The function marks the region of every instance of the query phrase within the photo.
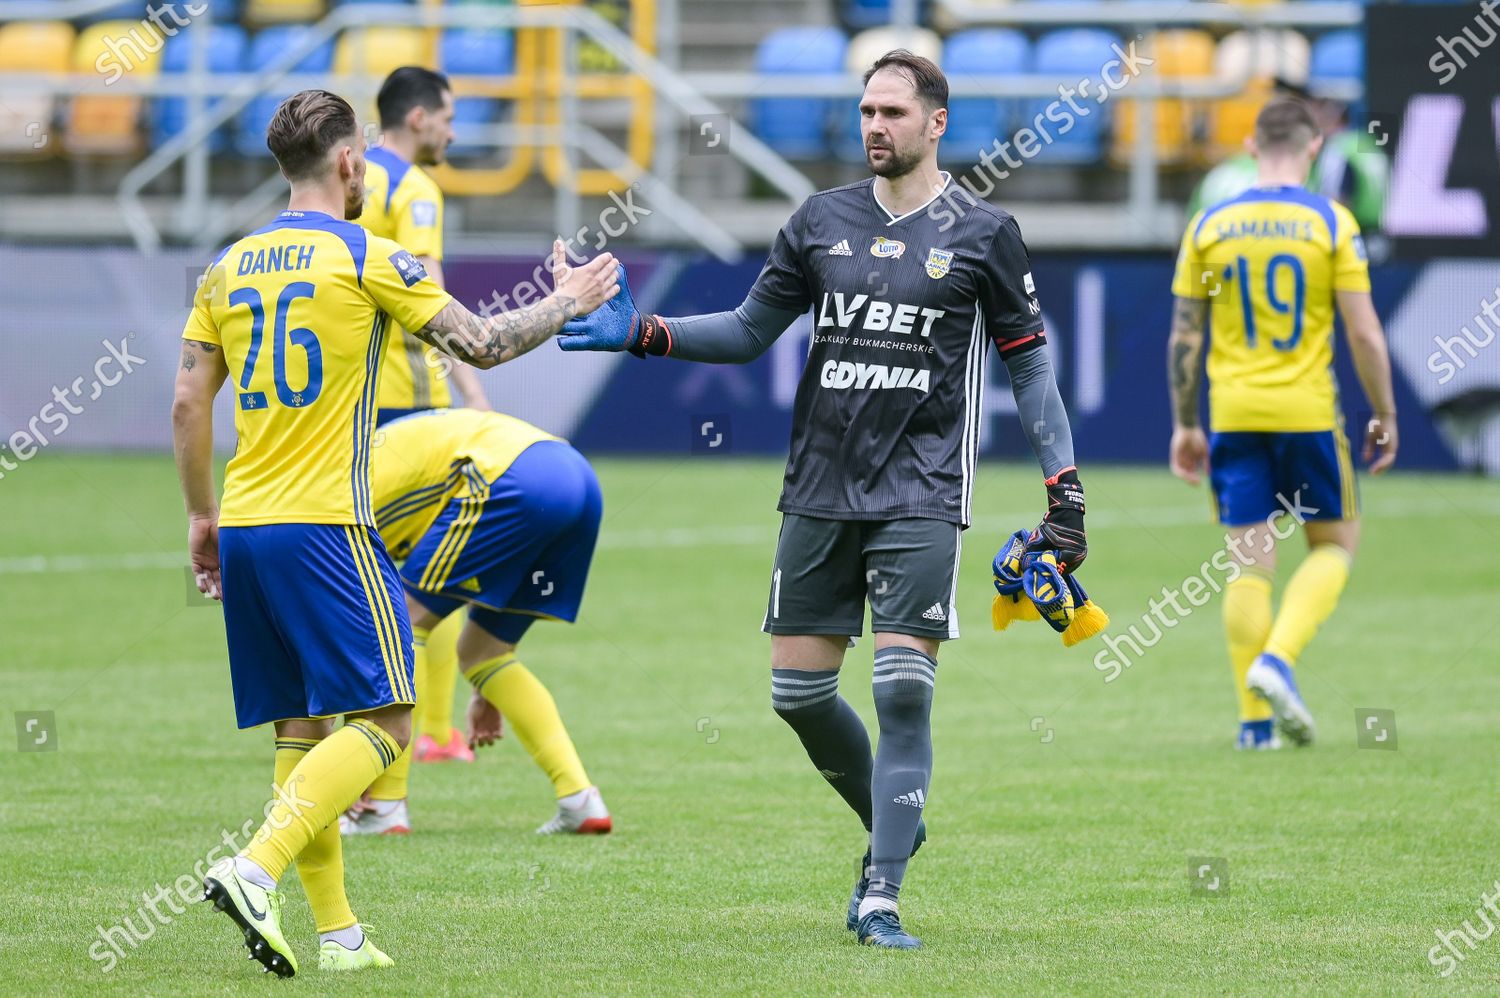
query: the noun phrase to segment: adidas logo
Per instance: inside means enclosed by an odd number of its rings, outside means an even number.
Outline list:
[[[893,800],[894,803],[911,805],[920,809],[924,808],[925,804],[925,796],[920,788],[911,792],[896,796]]]
[[[828,249],[828,255],[845,256],[852,256],[853,252],[848,243],[847,239],[843,239],[833,246]]]
[[[921,615],[923,619],[941,622],[946,620],[946,612],[939,603],[935,603]]]

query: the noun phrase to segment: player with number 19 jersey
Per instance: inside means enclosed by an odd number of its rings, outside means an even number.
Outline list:
[[[359,524],[374,528],[368,470],[378,374],[392,319],[402,327],[420,329],[452,299],[428,277],[411,252],[356,225],[318,212],[284,211],[268,226],[233,243],[212,264],[182,337],[222,346],[232,382],[239,445],[226,470],[219,525],[240,526],[275,523]]]
[[[1189,224],[1181,245],[1171,292],[1179,298],[1210,300],[1210,350],[1208,362],[1211,426],[1215,432],[1321,432],[1337,428],[1337,393],[1332,371],[1335,291],[1369,292],[1368,268],[1357,222],[1343,205],[1299,187],[1258,187],[1201,211]]]

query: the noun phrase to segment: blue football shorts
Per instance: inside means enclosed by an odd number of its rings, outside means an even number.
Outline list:
[[[1359,516],[1358,488],[1349,444],[1341,428],[1315,432],[1217,432],[1212,435],[1209,453],[1210,483],[1220,523],[1226,526],[1246,526],[1266,521],[1278,512],[1291,512],[1308,521],[1345,520]]]

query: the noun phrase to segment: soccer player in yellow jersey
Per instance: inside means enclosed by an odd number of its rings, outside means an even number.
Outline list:
[[[1301,187],[1323,141],[1304,103],[1281,97],[1260,110],[1251,144],[1258,166],[1258,183],[1247,192],[1199,211],[1184,234],[1172,287],[1175,304],[1168,359],[1174,422],[1169,461],[1174,474],[1195,485],[1206,463],[1219,518],[1245,569],[1227,584],[1223,608],[1227,645],[1240,701],[1240,748],[1279,748],[1275,727],[1299,746],[1312,742],[1316,729],[1293,676],[1297,660],[1334,608],[1345,585],[1359,540],[1357,484],[1331,369],[1335,306],[1343,318],[1355,367],[1372,412],[1364,431],[1363,457],[1376,475],[1391,467],[1397,453],[1397,429],[1389,359],[1381,325],[1372,304],[1367,264],[1357,224],[1345,207]],[[1304,525],[1310,550],[1289,580],[1273,620],[1271,598],[1275,559],[1274,517],[1289,513]],[[1210,331],[1208,369],[1211,439],[1199,424],[1199,379],[1205,317]]]
[[[400,572],[412,621],[418,674],[432,628],[469,610],[458,639],[459,664],[475,689],[469,712],[472,745],[487,744],[499,735],[502,715],[553,786],[558,812],[537,830],[541,833],[609,833],[613,822],[597,788],[591,783],[549,691],[517,658],[517,645],[536,619],[573,621],[577,617],[599,528],[602,503],[598,482],[586,459],[569,445],[515,417],[453,408],[416,413],[388,423],[377,432],[371,459],[371,482],[377,526],[393,557],[405,560]],[[340,819],[346,826],[358,821],[362,834],[401,834],[411,827],[403,799],[395,807]]]
[[[396,68],[383,83],[376,100],[382,130],[379,144],[367,150],[366,205],[359,221],[369,232],[392,239],[410,251],[439,286],[446,286],[442,270],[444,205],[442,191],[423,168],[440,164],[453,137],[454,100],[447,77],[421,66]],[[391,810],[406,796],[410,761],[472,761],[474,755],[452,723],[454,688],[457,678],[456,639],[464,618],[457,614],[432,635],[425,664],[420,662],[416,674],[415,740],[407,753],[372,786],[368,795],[355,805],[353,817]],[[459,404],[482,410],[491,409],[475,371],[451,360],[406,331],[393,328],[385,349],[377,399],[376,426],[411,412]],[[352,831],[364,827],[345,824]]]
[[[266,227],[229,245],[211,264],[186,324],[172,410],[175,454],[188,517],[191,564],[200,590],[222,600],[238,726],[275,725],[276,797],[247,849],[213,867],[204,879],[205,897],[237,924],[254,959],[280,976],[292,976],[298,964],[280,926],[281,897],[275,885],[295,859],[320,933],[319,967],[339,970],[391,964],[363,934],[344,893],[341,842],[334,820],[409,742],[412,695],[412,631],[393,564],[377,533],[368,475],[380,354],[392,319],[461,359],[485,368],[514,358],[550,338],[571,316],[594,309],[617,291],[616,263],[608,253],[577,269],[566,267],[560,242],[554,244],[555,293],[537,305],[481,320],[432,283],[411,253],[350,223],[364,205],[364,144],[351,105],[328,91],[309,89],[283,101],[268,127],[267,144],[292,187],[288,208]],[[226,469],[222,506],[214,490],[212,406],[220,387],[231,377],[238,446]],[[341,714],[347,722],[335,732],[331,717]]]

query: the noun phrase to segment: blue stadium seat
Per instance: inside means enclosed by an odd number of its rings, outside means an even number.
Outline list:
[[[965,77],[1023,74],[1030,70],[1030,42],[1017,30],[1000,28],[966,30],[951,35],[945,44],[942,64],[951,84],[963,81]],[[948,128],[943,143],[945,159],[955,162],[977,162],[980,153],[991,148],[997,138],[1009,136],[1018,106],[1017,99],[969,98],[950,98]]]
[[[238,73],[243,65],[246,45],[245,31],[236,24],[215,24],[210,29],[207,57],[207,68],[210,73],[221,74]],[[188,99],[183,97],[157,98],[154,103],[153,146],[159,146],[186,128],[189,114]],[[160,70],[163,75],[188,73],[190,67],[197,33],[205,29],[200,25],[167,38],[163,49]],[[228,143],[228,130],[220,127],[209,138],[209,149],[220,152]],[[212,107],[215,102],[208,99],[205,106]]]
[[[329,7],[335,7],[349,5],[380,3],[404,3],[409,4],[417,2],[417,0],[331,0]]]
[[[264,140],[266,129],[280,102],[293,91],[288,89],[281,93],[259,97],[250,102],[239,117],[235,138],[235,150],[243,156],[270,156]],[[252,72],[263,69],[309,35],[312,29],[304,25],[284,25],[263,29],[251,40],[245,64],[246,71]],[[332,69],[333,47],[331,40],[315,49],[294,67],[293,73],[326,74]]]
[[[1313,83],[1352,81],[1360,81],[1364,72],[1364,46],[1362,32],[1352,29],[1329,32],[1319,37],[1313,44],[1309,76]]]
[[[239,0],[170,0],[170,2],[159,2],[153,0],[151,7],[171,8],[171,14],[162,14],[162,23],[169,26],[194,19],[188,7],[190,3],[194,10],[201,9],[206,3],[214,24],[230,24],[239,20],[241,6]]]
[[[1045,163],[1089,164],[1101,160],[1111,104],[1098,105],[1091,90],[1087,97],[1075,98],[1075,102],[1090,112],[1086,118],[1073,113],[1067,104],[1044,98],[1024,102],[1021,118],[1028,123],[1041,113],[1044,125],[1054,141],[1044,145],[1033,161]],[[1032,73],[1055,76],[1060,80],[1075,81],[1081,78],[1097,80],[1100,66],[1116,57],[1111,46],[1120,40],[1112,33],[1098,28],[1066,28],[1048,32],[1039,38],[1033,52]],[[1045,118],[1046,110],[1054,103],[1060,103],[1054,117],[1062,118],[1064,112],[1075,120],[1072,128],[1064,134],[1060,130],[1063,123],[1055,123]]]
[[[107,20],[138,20],[144,18],[147,12],[147,5],[146,0],[126,0],[90,14],[77,20],[84,24],[91,24]]]
[[[507,76],[513,71],[513,40],[510,31],[493,30],[449,29],[442,35],[439,53],[439,69],[451,76]],[[481,130],[503,120],[506,102],[490,97],[460,97],[455,102],[455,140],[449,151],[456,156],[483,154],[494,147],[475,141],[473,137]]]
[[[828,130],[834,102],[828,99],[812,98],[757,98],[749,103],[750,128],[765,143],[788,158],[812,159],[825,155],[828,150]],[[766,75],[789,74],[843,74],[847,40],[836,28],[792,27],[775,30],[760,43],[755,58],[755,71]]]

